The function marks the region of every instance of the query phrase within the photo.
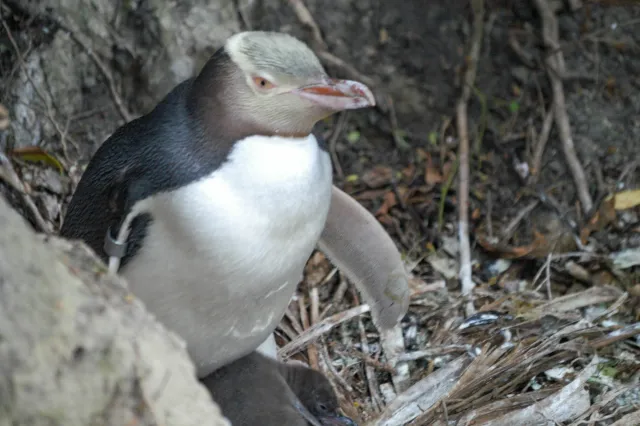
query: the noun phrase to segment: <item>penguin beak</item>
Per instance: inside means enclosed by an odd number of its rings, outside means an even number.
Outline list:
[[[306,85],[294,90],[294,93],[318,105],[336,112],[349,109],[356,109],[375,106],[376,104],[375,97],[369,88],[365,84],[355,81],[333,79],[326,77],[319,82]]]
[[[348,417],[340,415],[325,415],[317,418],[323,426],[357,426],[353,420]]]

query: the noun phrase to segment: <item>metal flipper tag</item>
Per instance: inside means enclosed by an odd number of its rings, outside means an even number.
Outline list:
[[[112,237],[111,227],[109,227],[106,233],[103,247],[106,254],[110,257],[122,258],[125,255],[127,246],[126,242],[121,243]]]

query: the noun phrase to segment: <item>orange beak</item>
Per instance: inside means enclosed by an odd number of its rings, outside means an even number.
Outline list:
[[[362,83],[356,81],[332,79],[327,77],[320,82],[300,87],[293,92],[313,103],[334,111],[338,111],[350,109],[356,109],[374,106],[376,105],[375,97],[369,88]]]

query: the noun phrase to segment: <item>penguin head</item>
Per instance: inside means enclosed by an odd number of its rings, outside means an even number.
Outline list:
[[[375,106],[375,99],[370,89],[364,84],[356,81],[335,79],[328,76],[314,52],[303,42],[287,34],[275,32],[249,31],[236,34],[229,38],[222,49],[230,61],[225,68],[224,78],[217,79],[225,88],[224,100],[230,103],[231,115],[251,122],[276,134],[304,135],[310,133],[313,126],[319,121],[339,111]],[[216,54],[211,61],[215,61]]]

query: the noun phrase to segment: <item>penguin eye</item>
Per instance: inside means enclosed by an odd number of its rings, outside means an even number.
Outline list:
[[[319,410],[319,411],[324,412],[328,411],[327,410],[327,406],[325,404],[321,403],[320,402],[317,406]]]
[[[259,89],[268,90],[272,88],[276,86],[275,85],[265,78],[260,76],[256,76],[252,78],[254,83]]]

